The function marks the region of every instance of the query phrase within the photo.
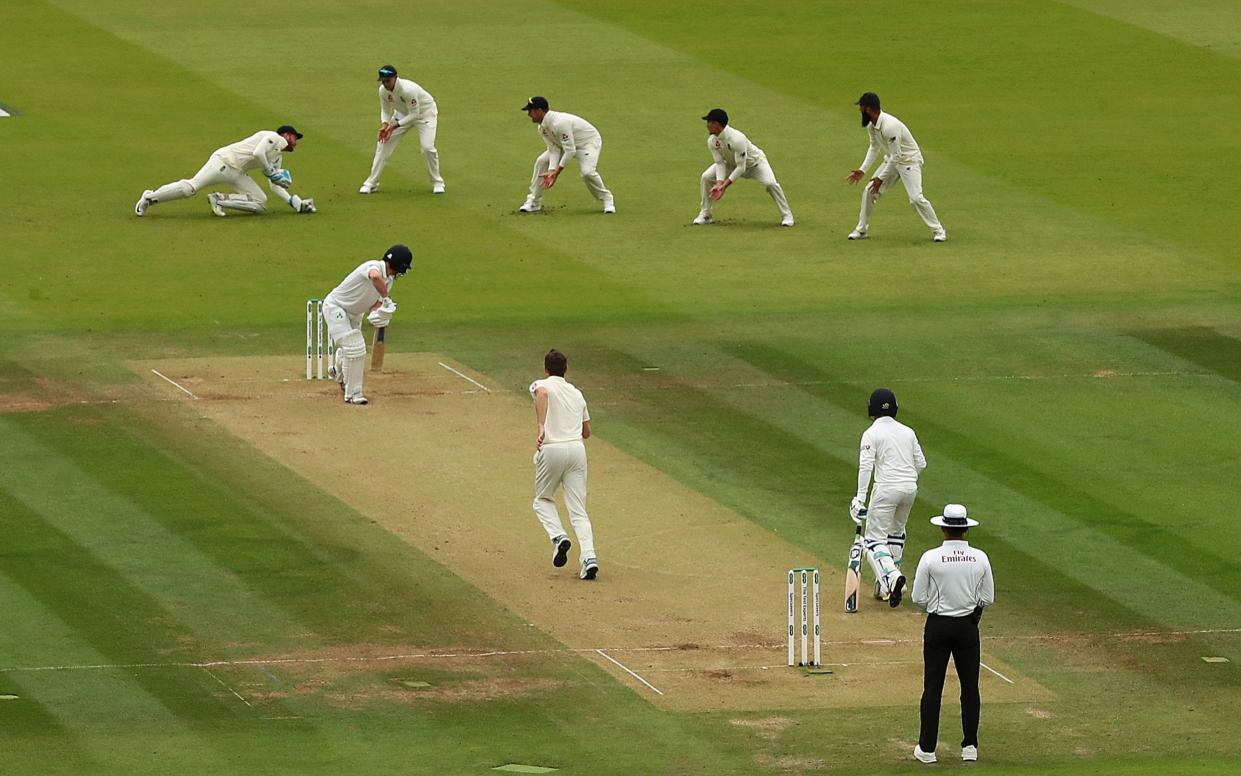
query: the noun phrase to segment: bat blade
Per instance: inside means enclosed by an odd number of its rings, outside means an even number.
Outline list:
[[[862,527],[858,525],[855,530],[855,538],[850,548],[847,569],[845,577],[845,601],[844,608],[846,613],[855,613],[858,609],[858,597],[861,580],[861,568],[863,549]]]
[[[375,328],[372,346],[372,352],[371,371],[380,371],[383,367],[385,352],[385,341],[386,327]]]

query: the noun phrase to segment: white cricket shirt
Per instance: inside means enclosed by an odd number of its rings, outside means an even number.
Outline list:
[[[860,444],[857,498],[865,500],[872,473],[875,483],[916,482],[920,472],[926,468],[926,461],[915,433],[912,429],[890,417],[883,416],[875,419],[871,426],[862,435]]]
[[[364,262],[346,276],[342,282],[328,294],[324,301],[336,305],[351,315],[362,315],[367,313],[381,298],[369,277],[371,270],[378,270],[390,292],[395,278],[386,274],[386,263],[382,260],[370,260]]]
[[[288,144],[285,138],[273,131],[262,130],[242,140],[215,150],[213,155],[218,156],[229,166],[235,169],[244,171],[258,169],[268,174],[281,168],[282,152]]]
[[[970,546],[966,540],[948,540],[939,547],[926,551],[921,557],[916,571],[911,597],[915,604],[929,613],[952,617],[968,616],[978,606],[986,607],[994,603],[995,596],[993,575],[987,554],[981,550]]]
[[[880,153],[884,154],[886,164],[923,164],[924,160],[919,147],[906,126],[897,118],[882,111],[876,121],[866,127],[870,138],[870,145],[863,163],[858,169],[867,170]]]
[[[716,180],[724,180],[726,177],[734,182],[748,170],[753,168],[765,161],[765,153],[750,141],[744,133],[730,126],[725,126],[719,135],[708,134],[707,145],[716,164]]]
[[[538,388],[544,388],[548,395],[548,405],[544,428],[544,444],[551,444],[581,441],[583,422],[590,420],[586,402],[581,391],[560,376],[549,376],[531,383],[529,390],[533,398]]]
[[[597,129],[583,118],[569,113],[554,111],[547,111],[543,120],[538,126],[538,130],[549,150],[560,154],[558,164],[552,166],[565,167],[576,153],[578,147],[601,145],[601,136]]]
[[[395,115],[398,124],[405,126],[417,119],[430,117],[438,113],[435,101],[431,94],[415,82],[407,79],[397,78],[393,90],[389,91],[381,83],[379,87],[380,115],[380,122],[391,124]]]

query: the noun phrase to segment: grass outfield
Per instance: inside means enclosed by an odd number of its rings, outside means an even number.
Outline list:
[[[158,401],[127,361],[236,355],[282,359],[298,377],[302,297],[326,293],[351,267],[401,240],[415,247],[415,269],[400,284],[389,350],[443,353],[507,390],[522,392],[549,345],[566,350],[600,438],[816,557],[844,559],[853,532],[845,517],[869,390],[891,385],[929,457],[908,542],[913,558],[937,539],[924,518],[959,500],[984,521],[973,540],[992,555],[1000,600],[984,622],[984,649],[1047,693],[1026,703],[983,703],[980,768],[1010,774],[1234,774],[1241,712],[1241,537],[1238,506],[1241,352],[1235,185],[1212,164],[1241,118],[1241,11],[1234,3],[1072,2],[917,3],[785,2],[717,10],[666,2],[301,3],[288,7],[32,0],[0,7],[6,50],[0,80],[0,192],[0,612],[0,728],[0,770],[16,773],[482,773],[508,762],[590,774],[914,773],[917,697],[881,698],[854,711],[671,712],[531,625],[440,562],[210,422],[187,402]],[[215,147],[287,120],[307,134],[286,165],[321,212],[214,219],[203,196],[131,215],[140,191],[194,173]],[[868,242],[847,243],[859,196],[843,179],[866,150],[852,100],[867,89],[909,125],[927,157],[924,184],[951,237],[936,246],[897,190],[878,204]],[[540,144],[520,107],[532,92],[593,121],[605,139],[600,168],[620,211],[605,219],[571,174],[547,195],[545,214],[516,215]],[[437,96],[445,197],[432,197],[412,140],[394,155],[378,195],[356,195],[373,153],[375,66],[390,61]],[[719,104],[768,155],[799,221],[786,231],[761,188],[747,180],[729,191],[711,228],[690,228],[706,154],[699,115]],[[956,769],[955,702],[945,699],[941,769]],[[523,491],[495,510],[537,532]],[[375,396],[356,432],[383,437],[383,396]],[[389,655],[474,654],[504,652],[492,658],[383,661]],[[605,564],[608,515],[595,514]],[[581,587],[548,591],[548,607]]]

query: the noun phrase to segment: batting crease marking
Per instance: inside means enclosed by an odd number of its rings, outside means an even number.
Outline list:
[[[642,677],[624,665],[607,654],[601,649],[596,649],[595,652],[610,661],[635,678],[650,689],[662,697],[665,694]]]
[[[1016,684],[1012,680],[987,665],[980,660],[980,666],[984,668],[1004,681],[1011,685]]]
[[[188,395],[193,399],[198,399],[198,397],[190,391],[160,372],[152,368],[150,371],[175,387]]]
[[[442,362],[436,362],[442,367],[459,376],[482,389],[482,390],[490,394],[490,390],[484,385],[466,375],[450,366]]]
[[[251,708],[253,708],[252,704],[207,668],[204,666],[200,666],[205,672],[246,705]]]

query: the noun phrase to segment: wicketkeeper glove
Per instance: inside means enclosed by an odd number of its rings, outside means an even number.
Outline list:
[[[856,497],[851,500],[849,507],[849,513],[851,518],[857,525],[861,525],[867,514],[868,509],[864,501]]]
[[[290,187],[292,180],[291,173],[285,169],[279,169],[267,174],[268,179],[272,185],[278,186],[286,189]]]

